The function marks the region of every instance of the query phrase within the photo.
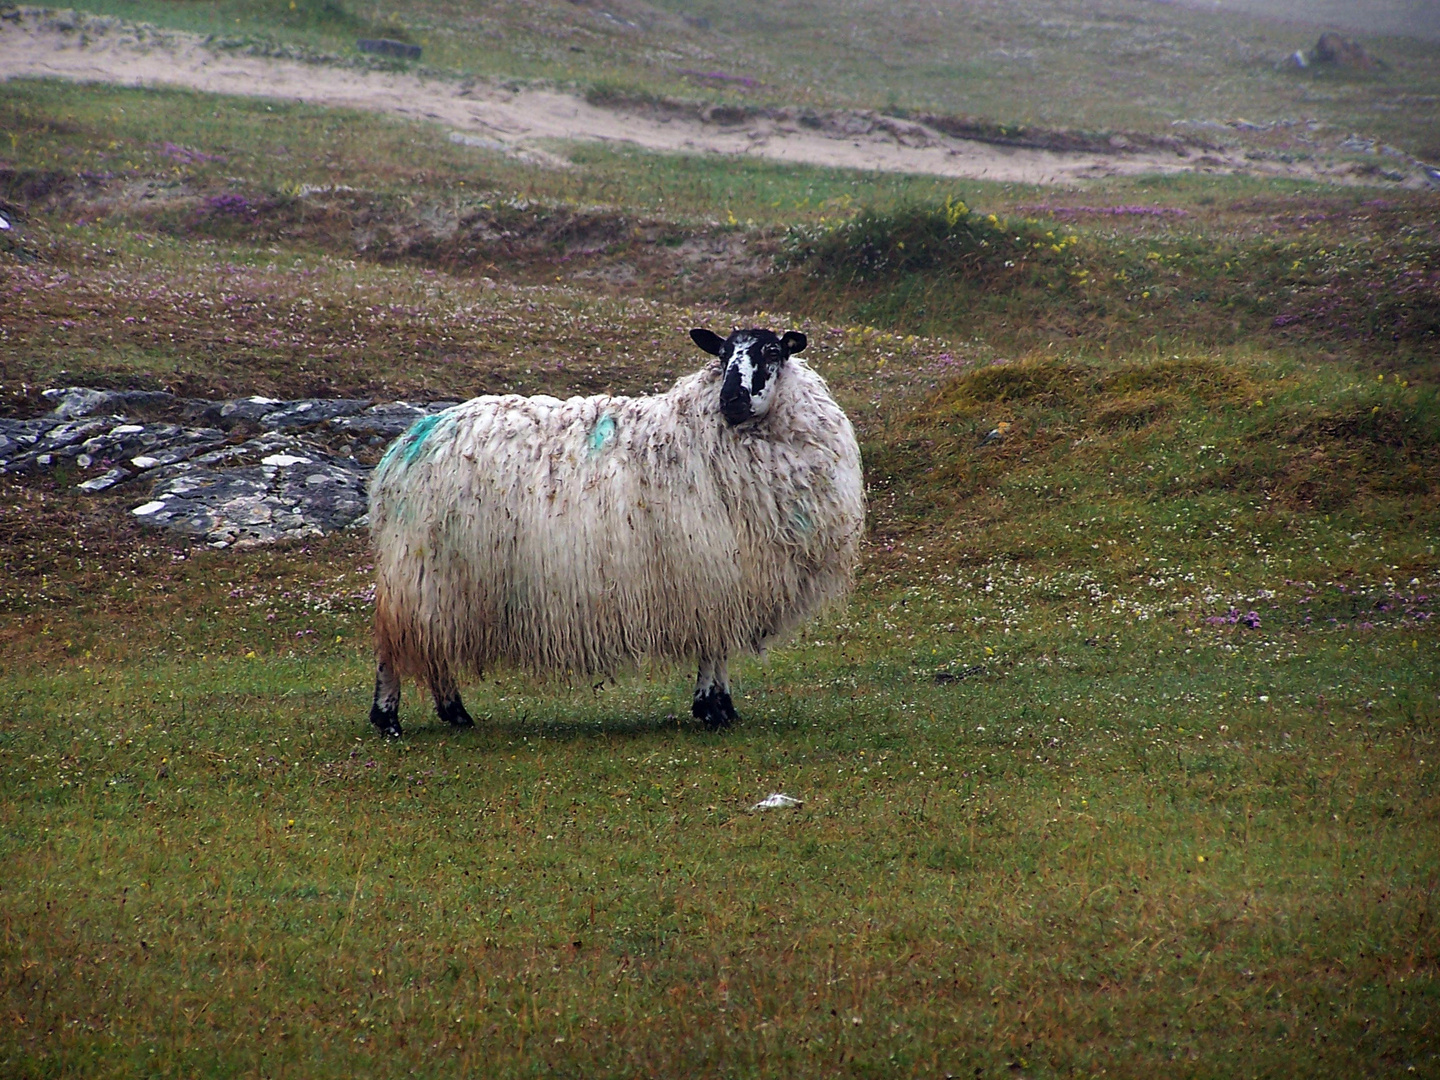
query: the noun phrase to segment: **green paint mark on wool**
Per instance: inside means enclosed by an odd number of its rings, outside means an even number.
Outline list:
[[[435,428],[445,417],[444,412],[420,418],[407,432],[406,439],[405,459],[407,464],[412,464],[420,454],[427,440]]]
[[[614,438],[617,427],[616,421],[609,414],[600,416],[588,438],[589,451],[593,455],[599,453],[608,441]]]
[[[404,441],[403,434],[400,438],[391,443],[383,455],[377,467],[377,472],[386,469],[390,464]]]
[[[420,418],[398,439],[388,449],[381,462],[381,467],[385,467],[396,454],[401,454],[406,465],[413,464],[423,451],[430,435],[441,421],[447,419],[446,414],[442,412]]]

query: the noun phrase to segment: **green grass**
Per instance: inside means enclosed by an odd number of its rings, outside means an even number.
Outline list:
[[[1321,320],[1274,327],[1274,316],[1320,298],[1428,311],[1429,286],[1400,290],[1434,253],[1429,202],[1230,179],[1112,181],[1065,194],[709,161],[574,148],[572,171],[541,171],[450,145],[439,130],[293,106],[25,82],[0,87],[4,198],[23,234],[0,251],[0,398],[8,414],[39,409],[38,388],[72,380],[212,395],[254,393],[445,397],[484,392],[646,392],[698,364],[684,330],[734,321],[803,327],[813,362],[856,423],[866,461],[871,531],[855,597],[767,658],[735,665],[741,725],[715,736],[688,720],[691,671],[652,669],[592,687],[494,671],[464,688],[476,730],[448,731],[407,688],[404,742],[382,742],[369,727],[369,559],[361,534],[245,552],[192,549],[126,514],[138,495],[79,496],[61,476],[0,483],[0,928],[0,1073],[18,1076],[944,1076],[1440,1076],[1436,927],[1440,471],[1433,337],[1348,333]],[[525,242],[412,243],[427,214],[484,203]],[[665,260],[700,242],[779,258],[738,289]],[[1182,217],[1067,215],[1075,207],[1131,204],[1187,211]],[[799,811],[746,812],[772,790],[804,798]],[[318,203],[295,186],[324,181],[361,189]],[[238,196],[255,213],[205,209],[219,195]],[[175,159],[165,141],[226,159]],[[381,239],[357,246],[354,220]]]
[[[1022,1071],[1225,1074],[1238,1055],[1256,1075],[1433,1072],[1434,966],[1436,639],[1428,614],[1436,584],[1433,394],[1315,366],[1224,355],[1174,364],[988,366],[917,399],[904,340],[880,338],[878,355],[841,335],[816,354],[861,426],[872,489],[873,541],[857,599],[769,659],[735,671],[746,722],[725,737],[702,733],[686,720],[687,673],[657,671],[601,687],[553,687],[501,672],[466,690],[481,727],[459,735],[438,726],[412,691],[404,744],[384,744],[367,730],[366,557],[359,537],[243,555],[179,549],[65,493],[11,488],[6,515],[6,654],[0,701],[15,721],[0,740],[1,808],[13,868],[0,917],[23,930],[4,952],[6,1012],[21,1018],[3,1051],[21,1074],[353,1072],[797,1075]],[[1275,435],[1309,402],[1293,457],[1336,454],[1354,490],[1323,509],[1267,482],[1291,471]],[[1342,437],[1349,416],[1410,433],[1366,448]],[[750,816],[745,808],[774,789],[805,798],[801,812]],[[1168,413],[1122,412],[1118,403],[1173,393]],[[1001,443],[977,447],[975,435],[1003,415],[1015,426]],[[1400,489],[1414,464],[1427,471],[1417,492]]]
[[[659,155],[600,144],[576,144],[560,148],[576,169],[562,170],[525,164],[494,151],[451,144],[445,127],[404,123],[374,114],[262,99],[222,98],[181,90],[100,89],[55,81],[27,80],[0,84],[0,161],[29,173],[80,172],[159,177],[182,193],[229,189],[239,177],[247,188],[278,198],[303,187],[341,183],[398,196],[475,195],[476,203],[522,191],[530,198],[572,205],[617,207],[684,221],[746,221],[767,225],[826,220],[852,213],[861,205],[885,209],[913,203],[941,202],[956,186],[942,178],[787,165],[721,156]],[[997,198],[1004,192],[1035,201],[1043,195],[1040,188],[982,183],[966,186]]]
[[[81,310],[38,283],[36,315],[45,319],[54,299],[74,325],[67,335],[0,327],[23,340],[31,373],[67,371],[97,379],[148,367],[172,379],[246,372],[277,387],[377,386],[394,381],[373,369],[377,354],[356,350],[349,306],[358,283],[352,259],[451,271],[443,286],[488,304],[475,276],[709,306],[739,303],[934,337],[981,340],[1007,356],[1058,346],[1102,357],[1133,349],[1163,355],[1203,348],[1300,343],[1408,376],[1432,372],[1440,322],[1435,234],[1429,197],[1237,178],[1141,177],[1059,194],[1030,188],[586,147],[569,148],[573,169],[542,169],[448,143],[443,129],[289,104],[27,82],[0,87],[0,138],[10,142],[0,197],[56,207],[24,237],[0,242],[86,279],[68,286],[91,294]],[[362,340],[403,350],[413,362],[413,383],[457,393],[455,363],[485,352],[488,328],[461,319],[439,328],[421,304],[411,310]],[[217,313],[243,333],[170,332],[177,280],[246,299]],[[226,266],[267,266],[281,258],[288,271],[227,278]],[[294,361],[256,373],[251,351],[276,351]],[[269,339],[277,301],[287,309],[288,345]],[[436,336],[404,339],[407,318],[419,318]],[[184,335],[208,339],[197,356]]]
[[[1434,90],[1440,78],[1440,49],[1433,43],[1400,38],[1365,39],[1386,67],[1366,73],[1281,70],[1279,62],[1297,49],[1313,47],[1319,30],[1221,13],[1116,0],[977,4],[946,10],[929,3],[862,0],[840,6],[795,0],[778,3],[626,3],[613,11],[554,0],[528,0],[484,6],[427,0],[397,10],[369,4],[306,0],[292,10],[284,0],[229,0],[215,4],[169,3],[162,0],[98,0],[90,10],[233,39],[241,47],[288,45],[354,58],[354,39],[383,33],[423,44],[425,65],[435,71],[603,87],[637,95],[769,104],[837,105],[979,117],[993,121],[1069,129],[1171,131],[1173,121],[1316,118],[1337,128],[1361,130],[1421,154],[1436,151]]]
[[[306,613],[295,598],[348,597],[360,576],[358,544],[342,540],[305,554],[155,556],[125,617],[131,641],[93,624],[107,605],[47,617],[51,647],[76,653],[5,677],[4,819],[12,869],[2,914],[13,935],[5,956],[10,1069],[23,1073],[422,1072],[773,1075],[1024,1069],[1029,1073],[1218,1071],[1238,1053],[1257,1074],[1347,1075],[1435,1068],[1424,1048],[1436,1011],[1433,961],[1435,636],[1396,619],[1367,631],[1302,626],[1299,589],[1264,604],[1261,629],[1210,628],[1186,612],[1136,616],[1090,594],[1086,575],[992,562],[968,571],[871,570],[858,602],[770,662],[737,671],[747,721],[728,737],[700,733],[686,723],[683,675],[557,692],[504,676],[469,693],[482,728],[457,737],[409,705],[407,742],[383,745],[365,730],[364,604]],[[743,813],[770,789],[804,796],[804,810],[773,817]],[[976,664],[985,673],[938,685],[932,671]]]
[[[356,38],[387,38],[408,41],[412,38],[398,14],[372,17],[358,12],[355,5],[335,0],[223,0],[217,3],[139,3],[123,1],[112,5],[87,5],[82,11],[115,14],[126,19],[189,32],[212,35],[228,43],[240,39],[296,43],[314,49],[354,48]]]
[[[923,333],[975,332],[999,319],[1039,325],[1050,337],[1133,347],[1143,342],[1164,348],[1158,337],[1229,344],[1253,337],[1259,329],[1334,339],[1381,339],[1402,344],[1392,358],[1425,364],[1440,336],[1440,282],[1432,271],[1437,254],[1434,231],[1384,200],[1328,197],[1312,190],[1295,192],[1294,219],[1324,221],[1324,229],[1266,236],[1163,223],[1129,228],[1105,227],[1106,208],[1079,208],[1077,225],[1064,203],[1035,206],[1049,220],[982,215],[958,201],[882,212],[870,209],[836,225],[792,228],[787,261],[792,274],[775,289],[783,303],[821,291],[814,309]],[[1151,203],[1112,208],[1139,216],[1184,210]],[[816,281],[835,287],[817,291]]]

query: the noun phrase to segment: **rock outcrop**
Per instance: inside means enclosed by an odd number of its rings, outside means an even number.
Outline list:
[[[216,547],[251,546],[285,538],[311,537],[365,524],[366,488],[370,468],[385,446],[419,417],[454,403],[438,402],[419,405],[358,399],[310,399],[283,401],[258,396],[211,402],[149,391],[111,391],[74,387],[44,392],[55,405],[48,415],[22,420],[0,418],[0,475],[60,470],[81,492],[135,494],[130,512],[146,524],[181,532]]]

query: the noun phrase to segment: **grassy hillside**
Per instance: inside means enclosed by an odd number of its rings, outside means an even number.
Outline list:
[[[696,366],[689,326],[795,325],[861,434],[871,529],[856,596],[767,658],[736,666],[741,725],[715,736],[688,721],[691,672],[649,669],[592,688],[495,671],[466,688],[475,731],[443,730],[407,689],[404,742],[384,743],[369,729],[369,558],[361,535],[243,552],[189,547],[127,513],[144,493],[82,496],[63,473],[0,483],[0,848],[9,869],[0,892],[0,1070],[8,1075],[1155,1076],[1440,1076],[1437,791],[1440,427],[1434,198],[1219,178],[1112,180],[1065,192],[570,147],[571,169],[550,171],[447,142],[443,130],[297,106],[35,82],[0,84],[0,294],[0,402],[8,416],[40,410],[39,388],[72,382],[226,393],[447,397],[490,391],[647,392]],[[165,6],[174,19],[251,18],[249,5]],[[799,811],[746,812],[772,790],[805,799]],[[325,46],[360,27],[287,29]],[[354,5],[367,28],[390,16]],[[492,56],[522,55],[509,35]]]
[[[1000,123],[1070,129],[1172,132],[1177,122],[1304,119],[1381,138],[1422,157],[1439,158],[1440,41],[1361,37],[1384,65],[1373,71],[1282,70],[1279,63],[1296,50],[1315,46],[1316,28],[1136,0],[948,0],[944,3],[871,0],[715,3],[711,0],[622,0],[621,4],[532,0],[480,5],[424,0],[398,8],[336,0],[241,0],[202,4],[146,0],[103,0],[89,9],[217,36],[230,48],[295,49],[356,58],[355,41],[364,36],[394,36],[423,45],[423,64],[436,71],[501,78],[539,79],[615,92],[720,101],[861,107],[981,118]]]
[[[570,169],[546,168],[447,142],[445,130],[294,104],[214,100],[185,91],[103,91],[44,82],[0,86],[0,128],[11,136],[12,163],[0,179],[0,195],[39,212],[31,240],[1,240],[53,265],[68,260],[129,279],[134,272],[121,252],[168,261],[140,276],[171,275],[195,257],[194,240],[251,248],[283,241],[304,251],[540,284],[568,283],[588,294],[785,308],[901,333],[962,338],[1008,355],[1060,348],[1105,358],[1135,348],[1166,356],[1193,347],[1301,344],[1403,377],[1432,371],[1440,317],[1434,199],[1431,195],[1234,177],[1140,177],[1069,191],[722,159],[655,155],[604,147],[573,147]],[[253,376],[295,388],[296,365],[255,370],[250,343],[212,342],[205,358],[155,330],[115,328],[111,309],[127,291],[109,286],[65,337],[25,336],[28,363],[99,377],[133,366],[122,350],[96,349],[93,335],[178,354],[172,362],[204,379],[220,373],[232,353]],[[349,318],[340,306],[291,311],[310,337],[329,333],[326,318]],[[143,249],[104,238],[134,227],[148,234]],[[155,320],[182,317],[157,292]],[[282,289],[309,291],[313,284],[281,275]],[[336,377],[310,368],[317,385],[338,385]],[[44,305],[15,317],[47,319]],[[217,272],[204,256],[202,276]]]

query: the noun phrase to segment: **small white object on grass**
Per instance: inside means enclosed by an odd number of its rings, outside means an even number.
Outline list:
[[[773,809],[790,808],[797,808],[803,805],[803,801],[781,793],[772,793],[764,799],[752,806],[749,811],[753,812]]]

